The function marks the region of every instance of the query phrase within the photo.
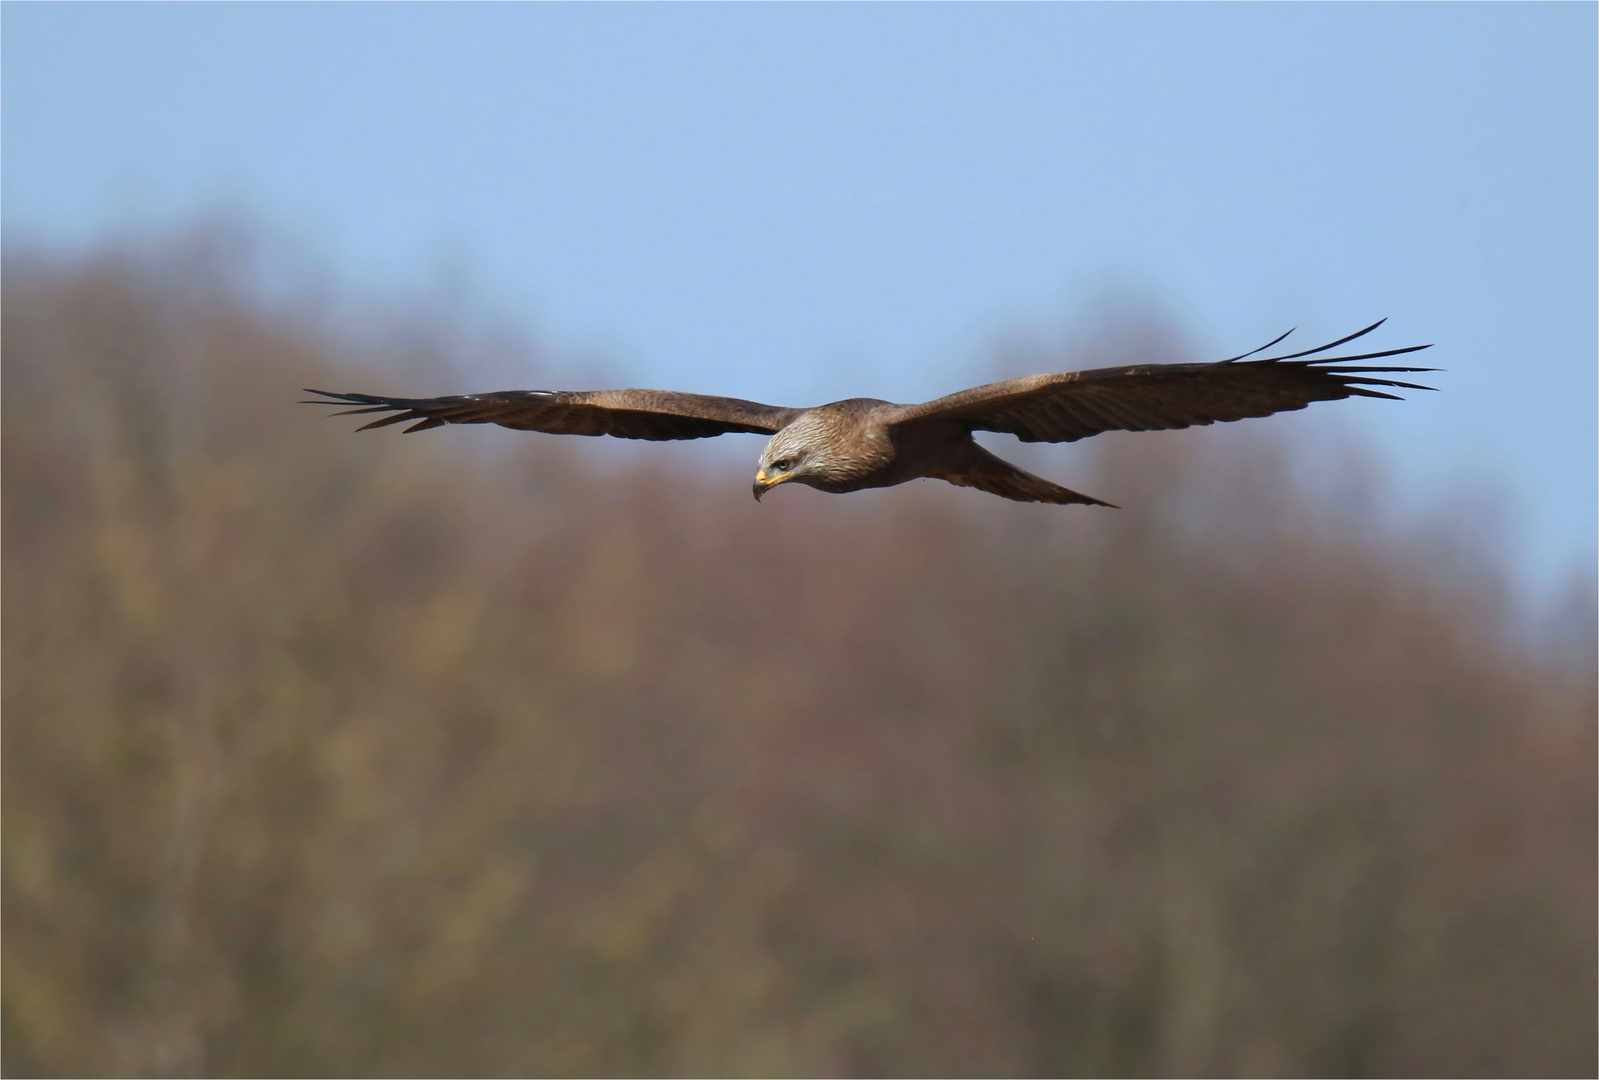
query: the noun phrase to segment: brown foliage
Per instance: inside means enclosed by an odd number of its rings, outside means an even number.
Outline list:
[[[931,484],[841,498],[786,491],[756,507],[742,475],[703,476],[674,466],[675,447],[632,446],[634,466],[601,468],[568,441],[510,434],[506,458],[473,456],[457,431],[359,436],[294,402],[299,386],[368,386],[336,346],[236,298],[109,260],[61,270],[21,262],[7,271],[4,316],[4,1063],[8,1075],[1591,1075],[1595,1068],[1595,678],[1506,648],[1490,586],[1437,571],[1429,549],[1366,536],[1360,517],[1330,512],[1285,479],[1283,445],[1214,431],[1109,440],[1095,479],[1068,480],[1130,508],[1119,512],[1019,506]]]

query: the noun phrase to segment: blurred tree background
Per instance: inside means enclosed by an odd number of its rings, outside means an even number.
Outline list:
[[[340,338],[234,284],[225,264],[102,253],[73,260],[12,257],[4,277],[4,1070],[9,1076],[1014,1075],[1593,1075],[1595,1070],[1595,687],[1591,591],[1579,591],[1570,628],[1533,644],[1515,630],[1502,572],[1470,539],[1483,523],[1465,515],[1419,536],[1373,524],[1388,511],[1359,478],[1334,492],[1303,483],[1291,422],[1109,439],[1068,484],[1125,505],[1119,512],[1022,506],[932,483],[843,498],[787,489],[757,508],[743,472],[686,467],[674,448],[635,443],[601,461],[578,441],[504,433],[493,455],[463,431],[361,435],[296,402],[300,386],[407,392]]]

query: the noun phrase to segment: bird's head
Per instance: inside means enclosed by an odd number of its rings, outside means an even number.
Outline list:
[[[754,483],[754,496],[758,500],[773,486],[790,481],[812,484],[820,475],[825,462],[825,446],[824,433],[814,424],[803,418],[772,436],[761,454]]]

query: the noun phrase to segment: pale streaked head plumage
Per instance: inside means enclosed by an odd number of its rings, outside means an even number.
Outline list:
[[[829,460],[828,450],[830,425],[815,413],[805,413],[773,436],[763,449],[759,458],[754,490],[757,501],[770,488],[784,482],[810,483],[825,476]]]

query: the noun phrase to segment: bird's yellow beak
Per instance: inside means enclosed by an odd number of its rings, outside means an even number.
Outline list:
[[[785,477],[771,477],[762,469],[757,472],[753,487],[754,498],[759,501],[765,492],[782,481]]]

